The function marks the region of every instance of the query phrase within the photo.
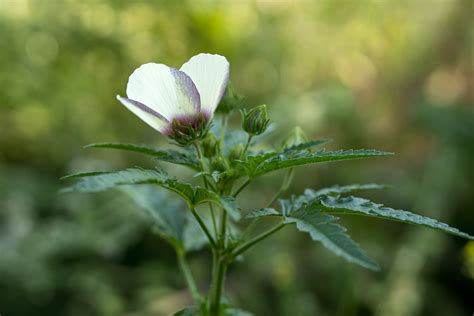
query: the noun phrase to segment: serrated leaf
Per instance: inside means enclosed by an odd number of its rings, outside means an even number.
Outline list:
[[[255,315],[247,311],[241,309],[231,308],[227,308],[226,310],[225,308],[224,315],[227,316],[253,316]]]
[[[85,148],[103,148],[116,149],[146,154],[154,157],[155,160],[163,161],[175,164],[183,165],[191,168],[194,170],[199,170],[200,168],[199,164],[195,156],[190,153],[187,153],[169,149],[167,150],[158,150],[154,148],[147,145],[140,145],[128,143],[93,143],[95,144],[86,145]]]
[[[327,249],[349,261],[373,270],[379,270],[378,264],[366,255],[356,242],[351,239],[346,233],[346,229],[342,226],[331,222],[338,219],[332,215],[324,214],[313,205],[306,205],[292,212],[285,219],[286,224],[295,223],[298,230],[309,233],[312,239],[316,241],[320,241]]]
[[[310,149],[317,146],[329,143],[332,141],[328,139],[321,139],[319,140],[312,140],[305,142],[286,148],[285,147],[285,151],[298,151]]]
[[[159,190],[155,187],[150,185],[144,185],[142,186],[121,186],[120,189],[131,197],[134,202],[151,216],[154,222],[156,231],[175,248],[179,249],[183,249],[187,251],[199,250],[207,243],[207,239],[205,235],[202,231],[197,222],[190,213],[185,211],[185,205],[179,200],[170,198],[166,192]]]
[[[279,216],[283,215],[281,214],[276,210],[272,208],[263,208],[258,210],[257,210],[250,213],[245,216],[245,218],[250,219],[259,217],[272,216]]]
[[[223,207],[235,221],[240,219],[240,211],[235,202],[235,199],[231,197],[222,197],[213,192],[202,187],[180,182],[175,179],[168,178],[166,174],[161,171],[132,168],[121,171],[113,172],[87,173],[76,174],[75,177],[80,177],[79,181],[70,187],[63,189],[62,192],[97,192],[123,185],[142,184],[155,184],[172,191],[178,194],[190,205],[196,206],[205,202],[213,202]]]
[[[354,184],[343,186],[336,185],[331,187],[325,188],[319,190],[305,189],[304,195],[309,199],[325,195],[336,195],[350,193],[358,191],[368,190],[383,189],[387,188],[389,186],[371,183],[370,183],[368,184]]]
[[[276,155],[260,163],[254,170],[250,176],[254,177],[268,173],[272,171],[280,170],[294,167],[309,164],[333,161],[342,160],[358,159],[372,157],[391,155],[394,153],[392,153],[374,150],[341,150],[337,151],[331,151],[327,152],[323,151],[314,153],[300,151],[296,152],[284,153]]]
[[[244,173],[250,177],[255,177],[274,171],[310,164],[343,160],[349,160],[373,157],[391,155],[394,153],[372,150],[356,150],[322,151],[312,153],[305,150],[287,150],[280,153],[270,152],[247,157],[247,161],[238,161],[238,166],[241,172],[244,171]]]
[[[194,306],[189,306],[191,307],[187,307],[173,314],[172,316],[202,316],[202,314],[200,313],[198,308]]]
[[[405,223],[424,226],[436,229],[455,235],[469,239],[474,240],[474,237],[467,234],[434,219],[409,212],[401,210],[397,210],[374,203],[364,198],[352,197],[325,196],[321,201],[321,208],[324,212],[331,213],[342,213],[347,214],[362,215],[403,222]]]

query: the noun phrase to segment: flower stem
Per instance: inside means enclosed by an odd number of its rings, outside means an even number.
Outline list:
[[[240,159],[241,160],[243,160],[244,159],[246,155],[250,144],[253,138],[253,135],[249,134],[248,137],[247,142],[244,148],[244,149],[241,154]]]
[[[282,221],[280,224],[275,226],[259,235],[253,238],[235,249],[232,255],[234,258],[241,254],[257,243],[276,232],[283,228],[285,225]]]
[[[192,274],[187,261],[185,255],[184,251],[178,250],[177,253],[177,258],[179,266],[184,277],[188,288],[195,303],[198,304],[202,301],[202,298],[199,292]]]

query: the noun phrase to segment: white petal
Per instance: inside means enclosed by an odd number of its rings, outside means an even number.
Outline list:
[[[200,54],[193,57],[181,67],[181,70],[185,72],[192,80],[196,86],[201,98],[201,110],[212,116],[224,93],[229,79],[229,63],[225,57],[219,55],[205,54]]]
[[[127,97],[145,105],[161,115],[170,121],[177,116],[182,116],[191,115],[197,112],[200,107],[200,98],[196,88],[192,82],[185,74],[167,66],[162,64],[149,63],[141,66],[134,71],[129,78],[127,89]]]
[[[157,115],[146,111],[146,106],[142,104],[141,106],[136,103],[141,103],[133,100],[122,97],[117,94],[117,98],[123,105],[153,128],[161,133],[165,134],[166,131],[169,124],[165,119],[161,118]],[[144,110],[143,105],[145,108]]]

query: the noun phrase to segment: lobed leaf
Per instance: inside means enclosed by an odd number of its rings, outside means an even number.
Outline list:
[[[326,144],[331,142],[331,140],[327,139],[321,139],[319,140],[312,140],[305,142],[286,148],[285,147],[285,151],[296,151],[307,150],[320,145]]]
[[[121,186],[120,189],[131,197],[133,201],[150,215],[154,222],[155,226],[155,231],[166,240],[174,247],[181,250],[191,251],[200,249],[209,242],[199,226],[196,221],[189,212],[185,212],[185,206],[178,200],[169,198],[165,192],[157,190],[154,186],[148,185],[141,186]]]
[[[263,208],[258,210],[257,210],[250,213],[245,216],[245,218],[250,219],[261,217],[270,216],[279,216],[283,215],[276,210],[272,208]]]
[[[474,237],[448,225],[431,218],[412,213],[407,211],[397,210],[374,203],[369,200],[363,198],[353,197],[326,196],[320,200],[321,210],[328,213],[339,213],[357,215],[361,215],[379,218],[398,221],[410,224],[425,226],[443,231],[447,233],[473,240],[474,240]]]
[[[384,189],[389,186],[372,183],[367,184],[354,184],[343,186],[336,185],[331,187],[325,188],[318,190],[306,189],[303,194],[308,198],[314,198],[319,196],[328,195],[336,195],[350,193],[358,191],[369,190],[380,189]]]
[[[288,224],[294,223],[298,230],[309,233],[312,239],[316,241],[320,241],[327,249],[347,260],[373,270],[379,270],[378,264],[366,255],[356,242],[352,240],[348,234],[346,234],[346,229],[342,226],[331,222],[338,219],[332,215],[324,214],[313,205],[306,205],[292,212],[285,218],[284,222]]]
[[[123,150],[146,154],[154,157],[155,160],[163,161],[175,164],[182,165],[192,168],[194,170],[199,170],[200,168],[199,164],[195,156],[190,153],[187,153],[170,149],[166,150],[158,150],[154,148],[147,145],[140,145],[128,143],[96,143],[87,145],[83,148],[106,148]]]
[[[348,234],[346,234],[346,229],[342,226],[334,223],[338,218],[331,215],[322,213],[316,202],[311,204],[300,204],[296,207],[290,207],[291,201],[287,200],[280,200],[284,209],[281,213],[272,208],[266,208],[255,211],[247,215],[247,218],[253,218],[271,216],[283,216],[283,224],[295,224],[298,230],[309,234],[313,240],[321,242],[323,246],[337,255],[351,262],[373,270],[379,270],[379,265],[365,254],[365,253],[356,242],[352,240]]]
[[[142,184],[155,184],[179,194],[190,206],[196,206],[205,202],[213,202],[224,208],[234,220],[240,220],[240,211],[235,202],[235,199],[231,197],[222,197],[213,192],[202,187],[180,182],[175,179],[168,178],[164,172],[153,170],[140,169],[136,168],[133,168],[115,172],[85,173],[73,175],[76,177],[81,177],[79,181],[73,185],[62,190],[62,192],[97,192],[123,185]]]
[[[308,152],[300,152],[302,151],[295,152],[291,151],[291,152],[279,154],[263,161],[256,167],[250,175],[253,177],[265,174],[273,171],[285,169],[303,165],[317,163],[341,160],[359,159],[364,158],[381,156],[392,155],[393,153],[374,150],[341,150],[337,151],[332,151],[328,152],[322,151],[314,153]]]

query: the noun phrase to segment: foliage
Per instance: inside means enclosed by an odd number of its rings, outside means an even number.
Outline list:
[[[228,307],[222,308],[222,297],[226,270],[231,263],[249,249],[286,226],[294,224],[298,230],[309,234],[312,240],[320,242],[327,249],[348,261],[372,270],[379,270],[379,265],[365,253],[359,245],[349,236],[345,227],[335,222],[340,219],[334,215],[361,215],[391,220],[433,228],[468,239],[474,239],[469,235],[436,220],[409,212],[385,207],[363,198],[344,195],[360,191],[385,188],[386,186],[375,184],[336,186],[319,189],[306,189],[302,195],[280,200],[280,210],[269,207],[287,189],[292,179],[292,169],[300,166],[335,161],[387,156],[393,153],[374,150],[361,150],[313,151],[314,147],[328,142],[324,140],[306,141],[302,131],[298,131],[298,140],[277,150],[266,150],[256,153],[251,152],[251,148],[258,144],[252,138],[263,131],[268,123],[265,112],[261,122],[244,126],[249,134],[245,142],[234,141],[233,148],[226,154],[220,144],[225,141],[225,126],[221,126],[222,132],[219,138],[212,131],[205,139],[193,140],[195,155],[191,154],[189,145],[180,151],[170,150],[159,150],[143,145],[112,143],[92,144],[87,147],[121,149],[153,156],[157,159],[187,166],[196,171],[195,177],[202,178],[204,187],[188,184],[169,177],[164,171],[135,168],[112,172],[89,172],[70,175],[65,179],[79,179],[73,186],[66,188],[62,192],[95,192],[118,188],[130,195],[135,202],[149,213],[155,224],[157,233],[176,249],[181,270],[197,307],[187,308],[174,315],[247,315],[247,313]],[[246,219],[253,219],[243,234],[235,233],[235,226],[242,216],[235,198],[257,177],[280,169],[289,169],[276,196],[266,207],[246,215]],[[211,248],[213,259],[211,290],[204,296],[198,289],[185,259],[185,253],[191,250],[199,250],[206,244]],[[156,185],[178,194],[186,203],[190,213],[160,207],[160,199],[155,198],[154,188],[149,185]],[[278,217],[280,223],[257,236],[250,237],[248,231],[255,227],[259,218]],[[195,211],[197,205],[209,203],[210,221]],[[262,128],[257,133],[253,128],[261,123]],[[242,120],[250,120],[249,116],[244,113]],[[217,213],[212,205],[217,206]]]

